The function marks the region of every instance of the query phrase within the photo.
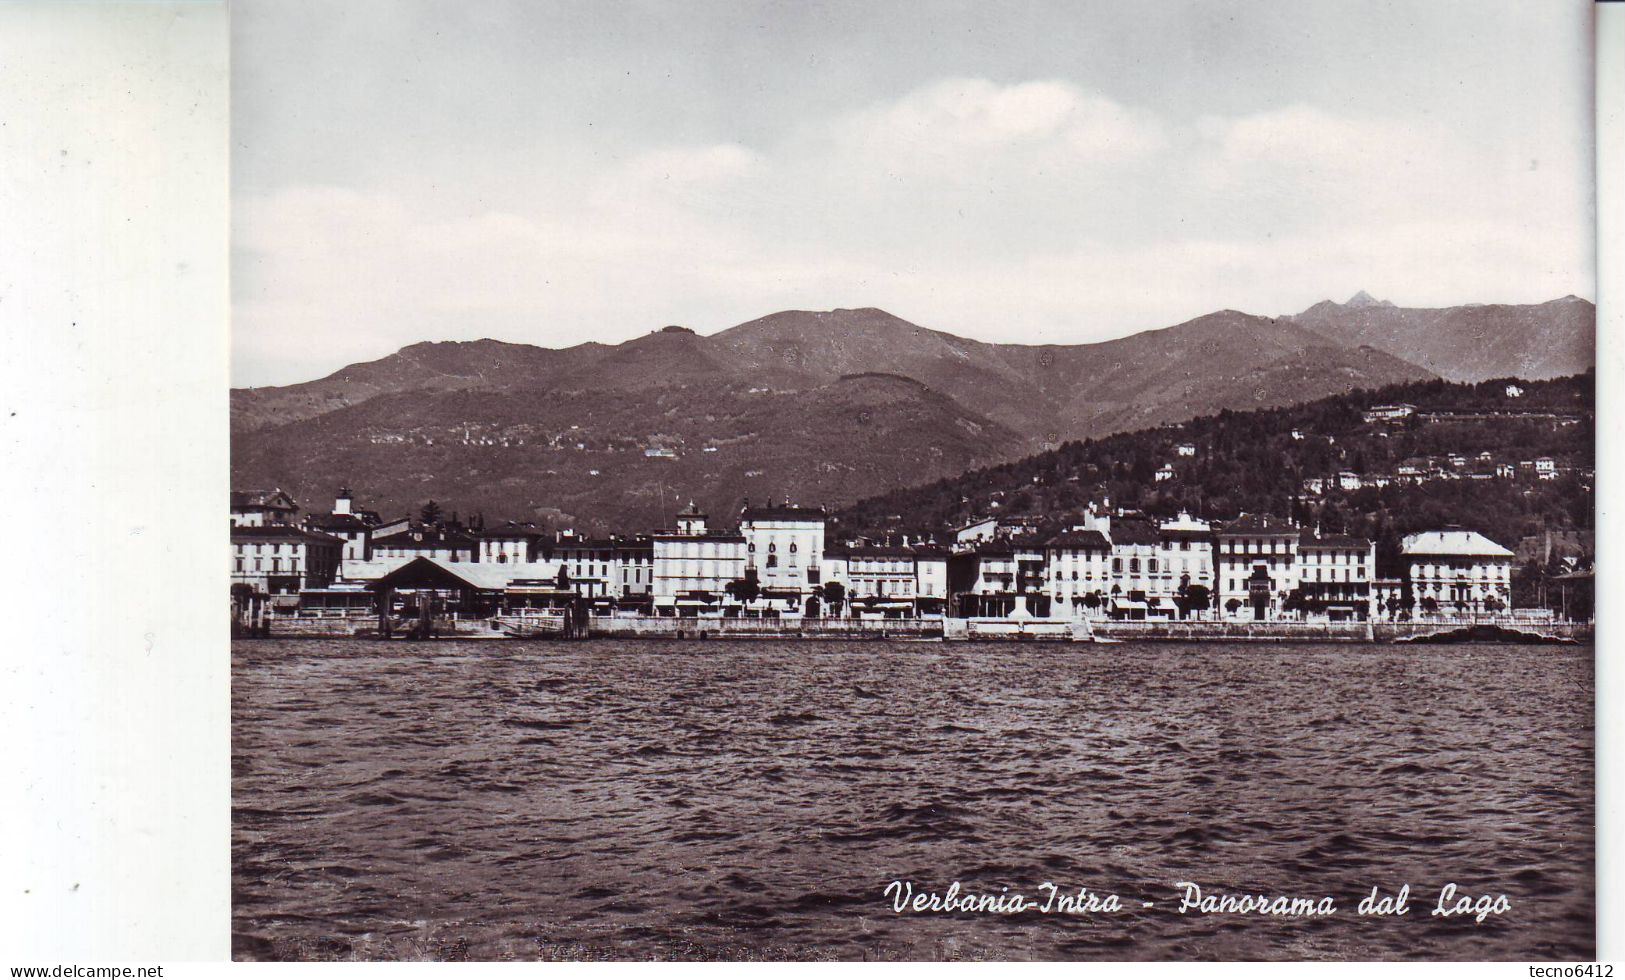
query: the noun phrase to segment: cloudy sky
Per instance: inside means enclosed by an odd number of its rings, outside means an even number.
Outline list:
[[[625,339],[674,322],[708,333],[781,309],[879,306],[920,324],[993,341],[1073,343],[1107,339],[1228,307],[1274,316],[1364,289],[1405,306],[1541,301],[1572,293],[1592,298],[1590,5],[1584,0],[1361,2],[753,2],[398,2],[251,0],[233,5],[234,384],[255,385],[304,381],[418,341],[489,337],[554,346]]]

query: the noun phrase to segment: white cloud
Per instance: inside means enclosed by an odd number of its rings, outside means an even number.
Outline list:
[[[1183,125],[1057,80],[1003,85],[982,79],[948,79],[827,119],[809,119],[791,135],[762,147],[730,143],[660,146],[588,171],[547,170],[525,176],[505,199],[441,185],[368,190],[294,187],[240,201],[237,211],[236,362],[239,383],[287,383],[419,340],[487,336],[555,345],[626,337],[672,321],[710,330],[785,307],[880,305],[934,327],[1013,342],[1104,339],[1225,307],[1277,314],[1364,288],[1403,304],[1544,300],[1570,292],[1591,295],[1590,230],[1582,148],[1540,143],[1537,150],[1486,142],[1448,128],[1300,105]]]

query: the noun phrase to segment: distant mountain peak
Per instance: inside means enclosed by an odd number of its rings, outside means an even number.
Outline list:
[[[1362,289],[1349,299],[1343,306],[1360,308],[1367,307],[1393,307],[1394,304],[1386,300],[1378,300]]]

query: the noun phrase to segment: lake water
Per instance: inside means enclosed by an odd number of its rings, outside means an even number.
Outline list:
[[[270,640],[233,645],[233,953],[245,959],[778,958],[900,959],[1379,958],[1586,960],[1594,955],[1592,648],[1486,646],[1044,645],[842,642],[718,643],[655,641],[408,643]],[[1124,912],[1090,915],[895,912],[882,890],[895,879],[925,890],[1043,896],[1041,883],[1120,896]],[[1318,919],[1178,912],[1181,880],[1215,892],[1336,898],[1338,914]],[[1471,895],[1507,895],[1512,910],[1486,919],[1429,916],[1443,884]],[[1361,896],[1411,884],[1410,914],[1384,920],[1354,915]]]

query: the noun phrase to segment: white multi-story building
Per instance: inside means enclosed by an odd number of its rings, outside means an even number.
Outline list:
[[[1209,523],[1182,512],[1175,519],[1164,521],[1158,527],[1159,546],[1157,558],[1162,587],[1171,591],[1176,607],[1181,607],[1185,616],[1202,616],[1211,614],[1212,599],[1216,595],[1213,530]],[[1186,599],[1189,589],[1198,586],[1208,591],[1209,600],[1205,607],[1197,608]]]
[[[1216,579],[1218,586],[1218,612],[1227,619],[1262,620],[1279,618],[1286,599],[1297,586],[1297,556],[1300,528],[1290,522],[1266,515],[1244,515],[1217,530]]]
[[[1407,535],[1401,544],[1412,615],[1453,618],[1499,612],[1511,607],[1511,568],[1515,553],[1476,532],[1453,527]]]
[[[1108,612],[1112,619],[1173,618],[1177,616],[1172,583],[1160,559],[1161,539],[1158,528],[1146,519],[1132,518],[1113,520],[1107,535],[1111,543],[1111,581],[1108,591]]]
[[[947,552],[934,547],[897,545],[832,545],[826,551],[823,559],[825,581],[841,582],[846,594],[846,610],[857,615],[871,614],[897,616],[941,615],[947,596]]]
[[[1080,527],[1054,535],[1044,544],[1051,618],[1080,619],[1085,618],[1096,619],[1106,617],[1112,583],[1110,575],[1112,544],[1100,530]]]
[[[340,567],[344,545],[341,539],[285,524],[239,525],[231,530],[231,579],[234,587],[245,587],[255,594],[295,598],[301,590],[323,588],[331,585]]]
[[[799,601],[822,584],[822,560],[825,548],[826,513],[820,508],[804,508],[785,504],[781,506],[752,506],[747,503],[741,512],[739,528],[746,543],[746,572],[754,574],[764,594],[780,598],[796,597]]]
[[[629,599],[646,599],[653,595],[654,585],[652,542],[646,538],[633,538],[617,542],[615,550],[616,565],[619,572],[619,596]]]
[[[727,586],[746,577],[746,544],[744,536],[735,532],[712,531],[708,528],[706,515],[691,503],[677,518],[678,528],[651,535],[653,585],[652,596],[657,612],[686,615],[718,611],[728,603]]]
[[[1366,538],[1304,530],[1299,536],[1297,566],[1298,590],[1304,605],[1303,613],[1306,618],[1325,618],[1331,620],[1370,620],[1373,616],[1376,593],[1375,587],[1375,544]]]
[[[565,569],[566,580],[578,595],[590,599],[613,598],[620,588],[620,572],[618,567],[616,543],[610,540],[579,537],[574,535],[560,535],[553,545],[553,559]]]

